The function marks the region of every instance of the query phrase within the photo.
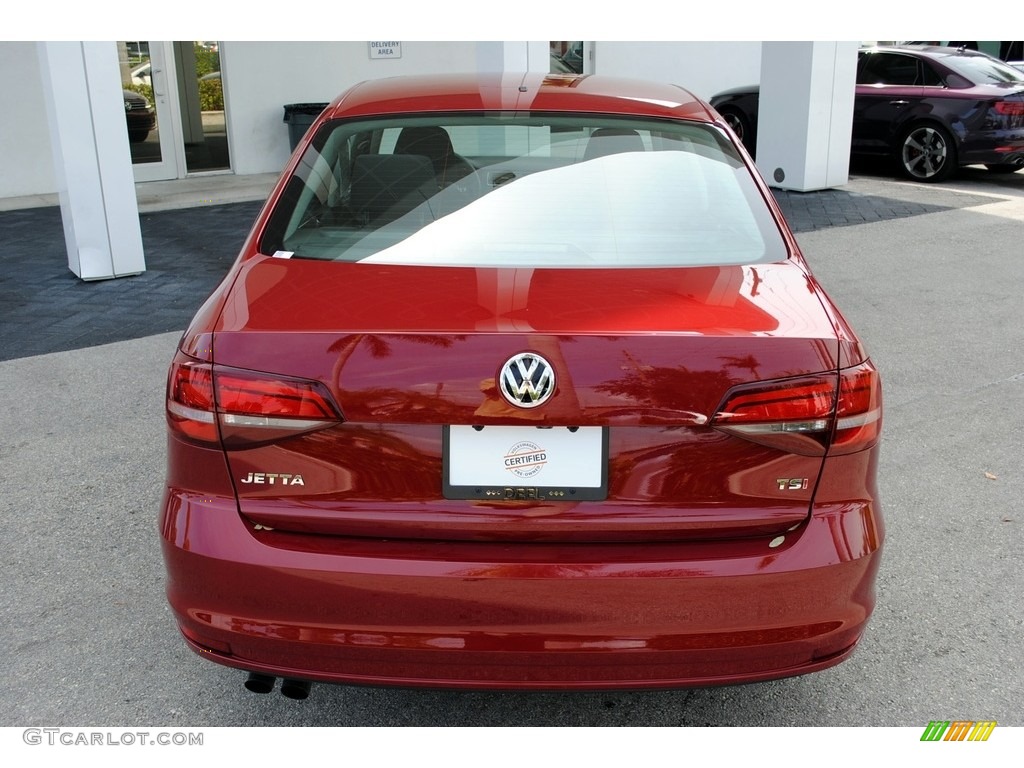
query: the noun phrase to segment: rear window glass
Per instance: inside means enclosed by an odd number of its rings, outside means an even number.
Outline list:
[[[510,267],[628,267],[744,264],[784,260],[787,254],[782,237],[745,165],[726,138],[714,127],[699,123],[541,114],[509,116],[484,114],[334,122],[323,125],[305,152],[272,216],[260,247],[264,253],[325,260],[422,265]]]
[[[974,84],[1000,84],[1020,82],[1024,79],[1024,73],[1000,61],[987,56],[953,53],[942,58],[943,63]]]

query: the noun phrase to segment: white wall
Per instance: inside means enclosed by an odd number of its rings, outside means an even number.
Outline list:
[[[473,42],[403,42],[401,59],[370,60],[367,42],[225,42],[221,44],[222,69],[232,165],[237,175],[280,171],[289,157],[288,127],[283,121],[283,106],[290,103],[329,102],[350,86],[364,80],[408,74],[425,74],[477,70],[477,44]]]
[[[708,99],[717,92],[737,86],[756,84],[760,82],[761,42],[615,42],[599,41],[594,43],[595,51],[594,60],[595,74],[645,79],[671,83],[684,87],[702,99]]]
[[[0,101],[5,113],[0,125],[0,198],[53,193],[56,187],[40,64],[36,42],[2,42],[0,46]]]
[[[233,168],[238,175],[280,171],[289,156],[287,125],[282,122],[284,103],[329,102],[348,87],[364,80],[407,74],[424,74],[478,70],[482,62],[477,42],[402,42],[402,59],[370,60],[366,42],[223,42],[221,48],[222,66]],[[671,82],[686,87],[703,99],[729,87],[760,82],[761,42],[600,42],[595,43],[595,73]]]

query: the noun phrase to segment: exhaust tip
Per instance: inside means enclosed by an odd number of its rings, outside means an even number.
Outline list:
[[[275,677],[270,676],[254,672],[250,672],[244,684],[245,688],[251,692],[259,694],[265,694],[270,693],[273,689],[276,681]]]
[[[309,695],[312,684],[311,681],[290,679],[283,679],[281,687],[281,694],[286,697],[295,700],[305,700]]]

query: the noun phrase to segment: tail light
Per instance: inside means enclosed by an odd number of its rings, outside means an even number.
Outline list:
[[[844,454],[853,453],[873,446],[880,437],[882,425],[882,395],[880,377],[877,371],[869,361],[858,366],[841,371],[839,379],[839,397],[837,405],[835,429],[829,454]]]
[[[218,432],[215,416],[212,366],[204,364],[188,365],[175,361],[172,365],[169,376],[167,399],[167,413],[168,423],[171,428],[190,440],[203,443],[218,442]]]
[[[847,454],[869,448],[877,442],[881,431],[881,387],[879,373],[869,361],[837,373],[762,382],[734,387],[728,394],[711,421],[711,426],[754,442],[801,455]]]
[[[167,419],[171,430],[194,442],[239,447],[268,442],[324,428],[340,422],[342,418],[329,393],[319,382],[267,374],[194,361],[180,354],[170,367],[167,397]]]
[[[1024,101],[996,101],[993,105],[994,110],[1001,115],[1014,116],[1024,116]]]

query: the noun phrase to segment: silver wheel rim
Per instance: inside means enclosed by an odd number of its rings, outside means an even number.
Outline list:
[[[902,160],[904,168],[914,177],[924,179],[931,178],[937,174],[945,167],[948,151],[947,143],[942,135],[938,130],[928,127],[921,127],[908,134],[903,144],[902,151]]]

